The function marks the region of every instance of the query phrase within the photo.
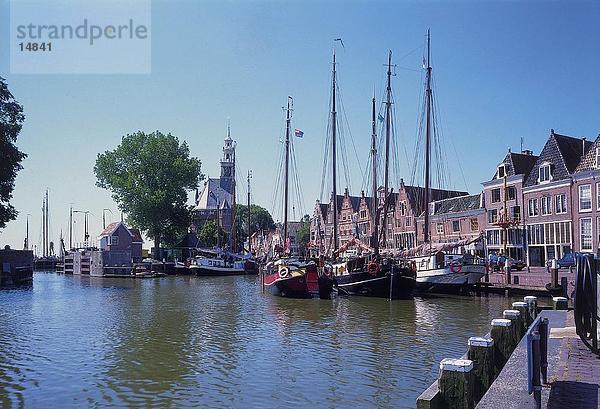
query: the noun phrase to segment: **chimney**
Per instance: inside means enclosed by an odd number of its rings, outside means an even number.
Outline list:
[[[555,133],[554,129],[551,129],[551,135],[552,137]]]
[[[582,156],[581,154],[582,158],[585,154],[585,147],[586,137],[583,137],[582,140]]]

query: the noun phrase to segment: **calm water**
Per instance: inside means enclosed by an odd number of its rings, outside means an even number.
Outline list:
[[[329,300],[289,300],[262,294],[257,277],[200,278],[184,277],[143,280],[107,279],[39,273],[34,276],[34,288],[0,291],[0,407],[188,407],[195,406],[248,408],[253,407],[413,407],[417,396],[436,378],[438,362],[445,357],[457,357],[465,353],[467,336],[486,334],[491,319],[498,317],[511,300],[503,298],[467,298],[449,297],[394,301],[360,298]]]

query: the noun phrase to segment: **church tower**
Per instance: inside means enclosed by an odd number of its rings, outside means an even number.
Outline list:
[[[230,126],[228,123],[227,135],[224,141],[223,154],[220,164],[221,164],[220,187],[229,193],[233,193],[235,174],[235,144],[230,135]]]

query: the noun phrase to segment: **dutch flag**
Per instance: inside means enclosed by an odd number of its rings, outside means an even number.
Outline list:
[[[302,138],[304,134],[304,132],[299,129],[295,129],[295,136],[299,138]]]

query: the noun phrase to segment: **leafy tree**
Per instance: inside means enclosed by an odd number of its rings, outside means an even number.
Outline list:
[[[310,240],[310,216],[305,214],[301,220],[301,225],[297,232],[297,242],[301,250],[301,253],[304,253],[308,244]]]
[[[223,245],[227,240],[227,233],[213,220],[208,220],[203,226],[198,233],[198,239],[200,243],[203,247],[213,247],[219,244]]]
[[[0,229],[5,227],[7,222],[15,219],[18,213],[14,207],[9,203],[12,197],[16,175],[22,168],[21,162],[27,155],[19,150],[16,145],[17,137],[21,130],[25,117],[23,113],[23,108],[14,98],[9,90],[4,78],[0,77]]]
[[[149,134],[140,131],[124,136],[119,146],[114,151],[107,151],[98,155],[94,169],[97,179],[97,186],[110,190],[120,209],[128,215],[128,221],[148,234],[155,242],[154,257],[158,259],[161,240],[174,241],[174,236],[179,232],[187,229],[190,224],[189,210],[186,205],[187,199],[187,191],[195,189],[204,177],[201,173],[201,160],[190,156],[189,148],[186,142],[180,143],[178,139],[170,134],[164,134],[158,131]]]
[[[263,230],[265,231],[275,229],[275,224],[272,217],[268,211],[268,210],[258,205],[250,204],[250,218],[252,227],[251,231],[254,232]],[[238,243],[242,243],[247,240],[248,226],[248,205],[236,204],[236,234]]]

